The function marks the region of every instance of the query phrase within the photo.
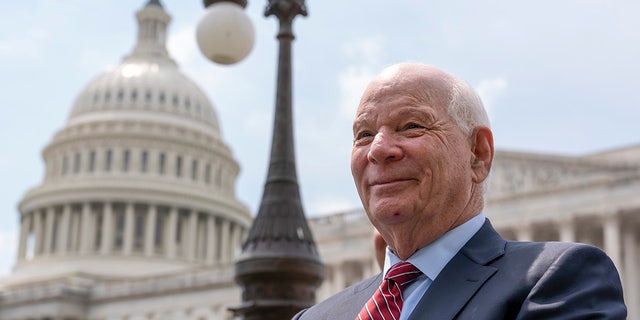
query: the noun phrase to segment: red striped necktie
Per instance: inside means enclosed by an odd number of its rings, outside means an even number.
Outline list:
[[[382,283],[369,301],[365,305],[358,315],[356,320],[398,320],[399,318],[403,303],[402,287],[414,281],[422,273],[414,266],[408,262],[400,262],[391,267]]]

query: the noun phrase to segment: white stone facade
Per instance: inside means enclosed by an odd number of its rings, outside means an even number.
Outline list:
[[[138,44],[120,65],[91,81],[78,97],[65,127],[57,133],[43,152],[46,169],[43,183],[26,194],[20,204],[21,224],[17,262],[13,274],[0,281],[0,319],[5,320],[185,320],[233,319],[228,307],[239,305],[241,292],[233,280],[233,262],[252,220],[247,208],[237,201],[233,190],[239,167],[221,137],[214,108],[199,88],[181,73],[166,51],[166,30],[170,18],[157,1],[150,1],[137,14],[139,25]],[[485,212],[499,232],[508,239],[578,241],[600,246],[611,256],[621,272],[631,319],[640,320],[640,196],[640,145],[591,155],[575,157],[498,151],[492,173]],[[317,294],[319,300],[380,270],[374,256],[373,229],[362,210],[358,209],[309,220],[326,272],[325,279]]]

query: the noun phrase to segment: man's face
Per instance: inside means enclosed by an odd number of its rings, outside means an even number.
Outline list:
[[[421,80],[403,76],[373,82],[365,91],[353,125],[354,139],[351,162],[351,169],[357,189],[369,218],[393,249],[399,238],[408,237],[422,246],[453,227],[457,223],[469,201],[473,189],[471,166],[473,156],[469,140],[447,114],[448,94],[441,84],[434,83],[433,91]]]

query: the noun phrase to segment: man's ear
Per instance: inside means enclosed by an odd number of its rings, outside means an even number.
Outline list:
[[[471,140],[471,144],[473,156],[471,166],[473,173],[473,181],[477,183],[481,183],[488,177],[491,167],[494,154],[493,136],[491,130],[486,127],[478,127],[473,130]]]

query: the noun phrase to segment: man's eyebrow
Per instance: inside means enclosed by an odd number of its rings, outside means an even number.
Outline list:
[[[354,131],[358,128],[364,126],[368,123],[368,121],[359,116],[354,121],[352,125],[352,130],[354,130]]]

